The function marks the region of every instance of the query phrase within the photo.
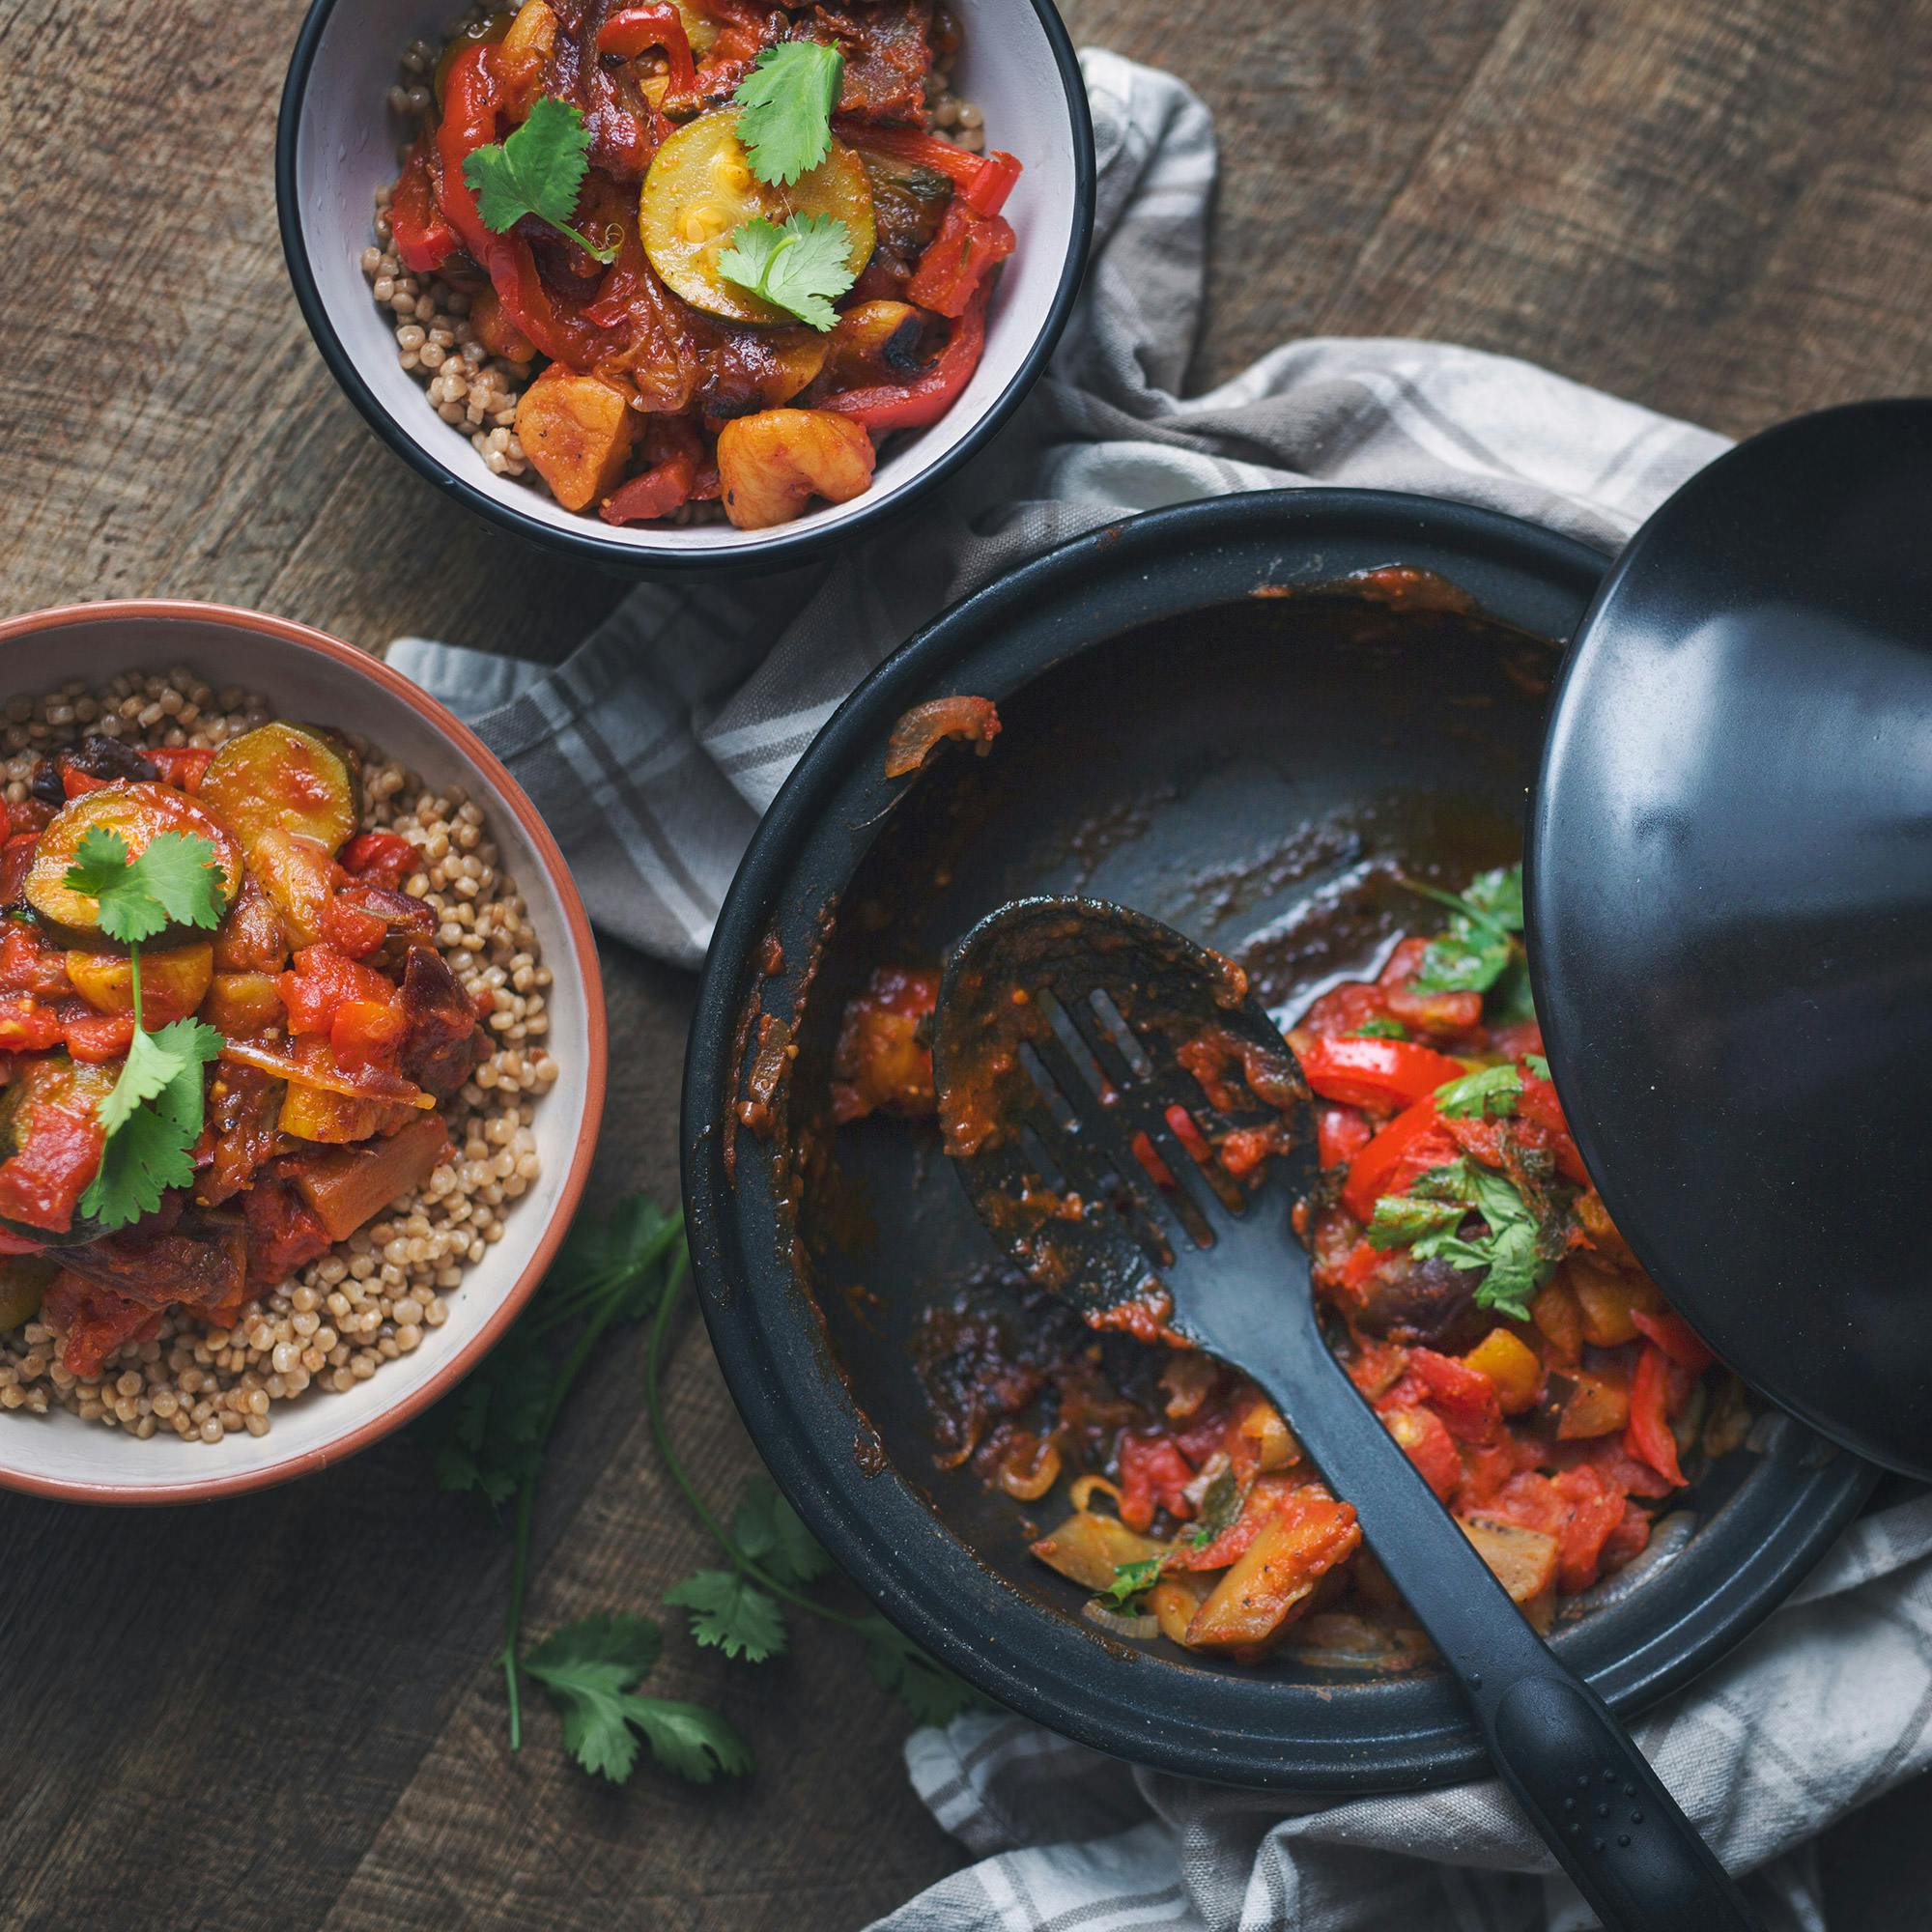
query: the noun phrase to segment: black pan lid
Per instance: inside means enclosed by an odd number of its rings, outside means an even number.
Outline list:
[[[1932,401],[1891,401],[1826,410],[1756,436],[1692,477],[1639,531],[1595,598],[1568,658],[1551,715],[1528,838],[1527,907],[1534,989],[1553,1074],[1585,1159],[1618,1226],[1677,1308],[1745,1378],[1833,1437],[1887,1465],[1932,1478]]]

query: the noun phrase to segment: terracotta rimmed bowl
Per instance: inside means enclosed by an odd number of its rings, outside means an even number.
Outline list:
[[[388,1363],[346,1394],[312,1393],[275,1407],[267,1435],[232,1435],[215,1446],[155,1436],[145,1442],[60,1411],[42,1418],[19,1412],[0,1415],[0,1485],[46,1496],[116,1505],[201,1501],[270,1486],[322,1468],[370,1445],[452,1390],[499,1339],[544,1274],[579,1205],[594,1149],[605,1091],[607,1032],[601,981],[588,920],[565,861],[536,810],[498,759],[452,714],[381,661],[306,626],[238,609],[172,600],[113,602],[57,609],[0,621],[0,702],[77,677],[97,686],[125,671],[188,667],[212,683],[263,692],[280,713],[333,724],[361,735],[433,784],[460,784],[486,813],[491,834],[528,908],[552,975],[550,1047],[562,1072],[534,1112],[540,1177],[505,1216],[505,1233],[449,1296],[449,1320],[413,1353]]]
[[[821,505],[792,523],[767,529],[617,527],[564,508],[517,480],[493,475],[463,434],[441,421],[397,357],[391,319],[376,307],[357,259],[370,242],[375,189],[395,178],[399,127],[384,104],[404,48],[418,36],[440,43],[457,10],[445,0],[313,0],[295,47],[282,97],[276,142],[276,197],[285,256],[301,311],[333,376],[387,446],[446,495],[514,533],[609,568],[641,571],[795,564],[848,541],[919,498],[980,450],[1011,414],[1044,366],[1071,308],[1087,260],[1094,203],[1095,158],[1088,102],[1074,49],[1051,0],[954,0],[965,36],[953,84],[984,110],[989,143],[1017,155],[1027,168],[1006,210],[1020,239],[989,308],[985,355],[963,394],[935,425],[887,441],[871,488],[845,505]]]

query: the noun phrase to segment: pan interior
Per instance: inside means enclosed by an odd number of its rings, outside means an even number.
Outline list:
[[[1043,1606],[1076,1616],[1084,1593],[1028,1555],[1029,1529],[1065,1514],[1064,1489],[1024,1507],[942,1459],[914,1358],[935,1309],[1012,1321],[1025,1293],[982,1231],[928,1123],[873,1119],[832,1129],[822,1116],[843,1002],[882,964],[930,964],[993,906],[1028,893],[1085,892],[1138,907],[1241,961],[1277,1018],[1296,1010],[1328,982],[1373,971],[1396,934],[1432,917],[1394,873],[1459,886],[1476,869],[1515,860],[1556,654],[1553,646],[1463,610],[1397,609],[1349,594],[1248,598],[1135,630],[1082,652],[1000,702],[1003,728],[986,758],[949,746],[883,825],[844,894],[803,1016],[791,1097],[793,1125],[823,1150],[800,1217],[811,1281],[837,1365],[894,1464],[982,1563]],[[1737,1455],[1709,1474],[1689,1506],[1709,1513],[1746,1475]],[[1014,1360],[1026,1362],[1028,1322],[1068,1319],[1037,1298],[1014,1327]],[[1182,1656],[1156,1639],[1146,1648],[1178,1670],[1244,1670]],[[1327,1682],[1321,1669],[1278,1662],[1270,1671]]]

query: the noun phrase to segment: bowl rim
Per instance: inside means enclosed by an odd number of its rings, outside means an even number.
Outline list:
[[[523,788],[494,753],[453,713],[382,660],[307,625],[233,606],[184,599],[127,599],[65,605],[0,620],[0,648],[31,637],[90,623],[185,621],[223,625],[312,652],[374,682],[415,711],[492,782],[528,838],[557,900],[582,966],[588,1055],[583,1110],[572,1158],[554,1210],[523,1269],[477,1334],[438,1367],[422,1385],[337,1438],[263,1469],[243,1469],[185,1483],[105,1482],[32,1474],[0,1463],[0,1488],[60,1500],[125,1506],[203,1502],[280,1485],[343,1461],[391,1433],[451,1391],[499,1341],[548,1270],[579,1208],[599,1136],[607,1080],[608,1022],[595,941],[580,893],[554,837]]]
[[[311,0],[292,52],[277,114],[274,164],[277,221],[284,258],[303,320],[327,367],[381,441],[440,491],[499,528],[582,561],[632,572],[710,572],[729,568],[781,569],[859,539],[901,513],[957,471],[991,440],[1028,394],[1057,346],[1079,291],[1091,250],[1097,188],[1097,164],[1090,105],[1076,50],[1052,0],[1027,0],[1049,43],[1068,119],[1074,168],[1072,225],[1061,274],[1040,327],[1006,386],[952,447],[910,477],[830,528],[774,536],[747,531],[745,542],[694,550],[668,540],[648,546],[605,536],[593,518],[582,531],[558,529],[461,478],[405,431],[370,386],[329,320],[308,251],[296,183],[297,151],[314,60],[338,0]]]
[[[762,976],[759,945],[769,931],[803,955],[844,877],[810,844],[826,824],[846,843],[862,839],[895,796],[879,759],[892,721],[906,705],[942,690],[983,689],[996,698],[1053,666],[1161,616],[1230,600],[1213,579],[1217,549],[1240,557],[1249,584],[1315,583],[1393,562],[1440,568],[1502,619],[1558,638],[1576,621],[1609,559],[1582,543],[1493,510],[1402,493],[1316,488],[1235,494],[1146,512],[1071,540],[956,603],[880,666],[815,737],[760,824],[720,913],[696,1002],[686,1064],[680,1136],[686,1208],[698,1300],[724,1378],[760,1453],[807,1523],[886,1615],[932,1654],[1005,1705],[1105,1752],[1179,1774],[1256,1787],[1332,1792],[1428,1788],[1491,1773],[1479,1736],[1445,1679],[1399,1675],[1335,1695],[1325,1686],[1230,1678],[1178,1663],[1183,1684],[1026,1595],[980,1560],[929,1507],[916,1476],[888,1460],[824,1338],[823,1321],[780,1252],[764,1161],[726,1174],[720,1126],[736,1093],[746,1040],[738,1022]],[[1746,1547],[1722,1541],[1696,1563],[1697,1540],[1654,1585],[1650,1618],[1632,1627],[1620,1605],[1559,1632],[1558,1646],[1616,1711],[1629,1714],[1682,1687],[1751,1631],[1820,1557],[1867,1494],[1878,1472],[1846,1453],[1809,1466],[1807,1432],[1786,1439],[1783,1487],[1763,1492],[1764,1536]]]

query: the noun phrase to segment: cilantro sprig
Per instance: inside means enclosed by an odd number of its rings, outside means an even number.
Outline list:
[[[770,185],[790,185],[826,159],[832,146],[831,119],[842,84],[843,57],[838,47],[808,40],[784,41],[762,51],[732,95],[740,111],[737,131],[753,175]]]
[[[941,1722],[976,1702],[975,1693],[875,1613],[846,1611],[807,1593],[830,1569],[830,1559],[767,1478],[748,1483],[727,1530],[698,1492],[674,1447],[666,1419],[661,1380],[669,1328],[689,1273],[682,1219],[635,1195],[608,1220],[579,1217],[551,1274],[518,1325],[456,1395],[433,1411],[424,1428],[441,1489],[474,1495],[496,1513],[514,1501],[511,1574],[498,1663],[504,1675],[511,1749],[522,1749],[522,1678],[541,1683],[562,1715],[564,1747],[584,1770],[621,1785],[632,1776],[646,1745],[659,1766],[696,1783],[751,1770],[753,1750],[723,1714],[706,1705],[652,1696],[639,1688],[661,1658],[662,1632],[653,1618],[610,1612],[564,1626],[526,1650],[522,1635],[538,1489],[550,1442],[574,1383],[615,1323],[650,1320],[644,1377],[647,1410],[667,1469],[729,1566],[699,1571],[666,1593],[664,1603],[687,1612],[696,1643],[753,1664],[789,1649],[788,1608],[847,1628],[867,1640],[872,1675],[923,1722]]]
[[[1113,1610],[1128,1614],[1137,1613],[1145,1607],[1142,1600],[1159,1579],[1162,1558],[1153,1557],[1116,1565],[1113,1581],[1097,1594],[1096,1601]]]
[[[505,233],[526,215],[533,215],[573,242],[597,260],[607,264],[616,259],[619,242],[598,242],[571,224],[587,166],[591,137],[581,108],[550,96],[538,99],[525,122],[502,142],[483,145],[465,156],[464,181],[475,196],[480,218],[493,232]]]
[[[1496,995],[1498,1019],[1532,1018],[1520,940],[1524,920],[1520,865],[1482,872],[1459,895],[1406,877],[1400,881],[1406,889],[1445,906],[1452,914],[1441,935],[1431,943],[1411,982],[1411,990],[1424,994],[1470,991]]]
[[[134,857],[121,833],[97,825],[84,832],[63,881],[71,891],[95,898],[99,925],[106,937],[128,946],[133,1030],[128,1050],[115,1086],[98,1106],[97,1117],[105,1136],[99,1168],[79,1201],[80,1211],[107,1233],[130,1225],[159,1208],[164,1192],[193,1182],[192,1150],[201,1133],[206,1110],[202,1068],[218,1056],[224,1042],[218,1030],[187,1018],[148,1033],[144,1024],[139,946],[175,924],[212,930],[219,922],[224,904],[222,873],[213,843],[196,834],[161,833]]]
[[[838,319],[832,300],[849,291],[856,279],[849,266],[851,236],[846,222],[835,216],[793,213],[781,225],[759,216],[737,227],[716,261],[720,275],[822,332],[832,330]]]
[[[1378,1199],[1365,1237],[1378,1250],[1407,1246],[1420,1259],[1441,1258],[1460,1269],[1487,1269],[1474,1291],[1475,1304],[1517,1319],[1527,1319],[1529,1300],[1549,1278],[1561,1256],[1546,1238],[1542,1223],[1516,1185],[1502,1175],[1464,1158],[1424,1173],[1406,1193]],[[1464,1235],[1463,1227],[1473,1217],[1481,1218],[1483,1228]]]

